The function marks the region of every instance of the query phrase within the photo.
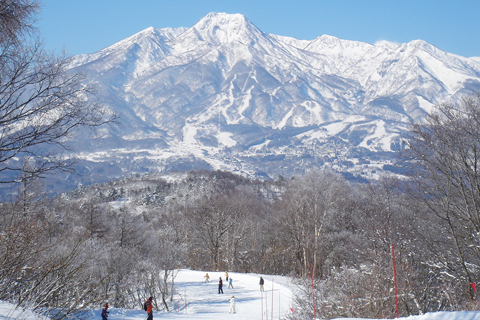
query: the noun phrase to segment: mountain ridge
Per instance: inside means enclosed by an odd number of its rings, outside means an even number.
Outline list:
[[[323,35],[309,41],[265,33],[241,14],[210,13],[189,28],[148,28],[96,53],[73,57],[71,70],[85,73],[97,87],[99,101],[124,116],[121,127],[107,129],[92,142],[112,150],[105,158],[95,151],[80,152],[82,161],[97,170],[106,162],[117,168],[116,174],[194,169],[216,169],[232,171],[246,175],[272,178],[300,173],[312,168],[329,167],[358,178],[373,178],[386,167],[396,167],[395,151],[402,148],[402,136],[411,121],[420,121],[434,106],[447,100],[458,101],[463,95],[480,90],[480,59],[467,58],[445,52],[422,40],[399,44],[383,41],[375,45]],[[85,143],[80,140],[76,145],[82,149]],[[99,162],[91,166],[92,158]]]

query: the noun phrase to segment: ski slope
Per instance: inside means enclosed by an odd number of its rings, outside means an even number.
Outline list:
[[[210,276],[210,283],[204,283],[204,276],[207,272],[186,270],[180,270],[175,279],[174,309],[169,312],[154,312],[154,319],[178,320],[185,319],[196,319],[223,320],[227,319],[248,320],[267,320],[284,319],[286,315],[291,314],[294,292],[296,288],[287,277],[252,274],[228,273],[233,280],[233,289],[228,287],[224,272],[208,272]],[[407,320],[480,320],[480,312],[437,312],[419,316],[412,316],[400,319]],[[0,320],[49,320],[44,317],[40,317],[27,310],[14,309],[13,305],[0,301]],[[146,320],[146,313],[142,310],[132,310],[118,309],[109,302],[110,308],[109,320]],[[233,294],[236,299],[237,314],[228,314],[230,306],[229,300]],[[86,320],[100,320],[101,308],[90,311],[89,315]],[[218,280],[221,276],[224,282],[224,294],[218,294]],[[259,279],[261,275],[265,281],[265,292],[261,293],[259,289]],[[350,318],[347,320],[361,320]],[[345,320],[345,318],[336,320]]]
[[[268,319],[271,319],[272,311],[274,319],[284,318],[291,311],[293,295],[292,290],[294,286],[287,277],[251,274],[228,273],[233,280],[233,289],[228,287],[224,272],[208,272],[210,279],[209,283],[204,283],[204,277],[207,272],[202,271],[180,270],[175,279],[176,294],[174,296],[174,309],[169,312],[154,312],[154,319],[166,319],[170,320],[183,319],[197,319],[224,320],[228,318],[242,320],[262,319],[262,312],[265,320],[268,312]],[[143,320],[147,317],[143,310],[127,310],[111,308],[109,320]],[[229,314],[230,301],[231,296],[235,295],[237,314]],[[219,276],[223,281],[223,294],[218,294],[218,286]],[[265,281],[263,294],[259,289],[259,281],[261,275]],[[89,320],[100,319],[100,308]]]

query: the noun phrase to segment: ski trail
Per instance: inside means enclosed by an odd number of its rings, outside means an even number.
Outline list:
[[[204,276],[207,272],[203,271],[180,270],[175,279],[175,293],[173,297],[173,309],[169,312],[154,312],[154,319],[165,319],[169,320],[182,319],[196,319],[225,320],[224,318],[242,320],[269,320],[280,319],[290,312],[293,297],[292,290],[293,286],[287,277],[236,273],[232,272],[228,274],[233,280],[233,288],[228,288],[228,283],[225,278],[225,272],[208,272],[211,278],[209,283],[204,283]],[[127,310],[111,308],[109,320],[145,320],[147,315],[143,310]],[[231,295],[235,295],[237,314],[229,314],[230,301]],[[218,294],[218,285],[219,277],[222,277],[224,294]],[[261,275],[265,281],[264,286],[265,290],[262,294],[259,289],[259,279]],[[95,316],[93,315],[88,320],[100,319],[100,311],[95,311]]]
[[[228,273],[233,280],[233,288],[229,288],[223,272],[208,272],[210,276],[210,283],[204,283],[204,276],[206,272],[199,271],[181,270],[177,276],[176,281],[176,288],[183,296],[187,303],[187,308],[179,310],[182,314],[178,314],[178,318],[183,318],[187,315],[192,319],[199,319],[203,318],[214,319],[223,319],[228,312],[230,305],[229,301],[233,294],[236,300],[236,304],[237,314],[231,314],[230,316],[240,319],[262,319],[262,308],[263,310],[263,319],[270,319],[272,315],[272,303],[273,305],[273,319],[279,319],[279,313],[282,318],[291,308],[292,296],[292,291],[290,288],[289,280],[285,277],[262,275],[265,280],[265,292],[261,293],[259,289],[259,279],[260,275],[254,274]],[[224,283],[223,290],[224,294],[218,294],[218,281],[221,276]],[[168,314],[174,319],[174,314]]]

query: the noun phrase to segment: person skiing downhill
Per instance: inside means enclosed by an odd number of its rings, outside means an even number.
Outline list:
[[[223,282],[221,276],[219,279],[218,293],[220,294],[221,293],[223,294],[224,293],[223,290]]]
[[[209,282],[209,278],[210,278],[207,272],[205,276],[204,275],[205,281],[205,283],[208,283]]]
[[[233,282],[232,284],[233,280],[230,276],[228,283],[229,283],[229,284],[228,288],[232,288],[233,290]]]
[[[260,278],[260,283],[259,281],[260,287],[260,291],[262,291],[263,293],[264,289],[264,280],[261,276]]]
[[[107,302],[102,310],[102,315],[101,313],[102,319],[103,320],[107,320],[109,312],[108,309],[108,304]]]
[[[230,306],[229,313],[236,313],[235,300],[235,298],[233,294],[230,300]]]
[[[145,307],[145,311],[146,311],[148,315],[146,320],[153,320],[153,307],[152,300],[153,302],[153,297],[149,297],[145,303],[144,305]]]

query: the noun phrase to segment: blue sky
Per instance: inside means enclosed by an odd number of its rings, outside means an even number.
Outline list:
[[[344,39],[360,41],[373,44],[380,40],[385,40],[402,43],[418,39],[424,40],[443,50],[468,57],[475,56],[480,57],[480,0],[71,0],[70,0],[41,0],[42,8],[37,25],[44,39],[46,48],[59,53],[63,48],[70,54],[93,53],[151,26],[156,28],[173,27],[190,27],[210,12],[242,13],[260,29],[265,32],[308,40],[326,34]]]

